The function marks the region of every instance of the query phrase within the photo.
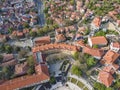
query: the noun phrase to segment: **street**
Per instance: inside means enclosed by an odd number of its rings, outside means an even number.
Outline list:
[[[34,0],[35,3],[37,7],[38,11],[39,22],[40,26],[44,26],[45,24],[45,20],[44,11],[43,13],[44,6],[41,0]]]

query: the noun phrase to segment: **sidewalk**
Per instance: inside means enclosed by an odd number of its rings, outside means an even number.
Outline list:
[[[68,76],[76,79],[83,83],[85,86],[89,88],[89,90],[93,90],[93,88],[86,80],[81,77],[75,76],[77,75],[71,75],[69,72]]]

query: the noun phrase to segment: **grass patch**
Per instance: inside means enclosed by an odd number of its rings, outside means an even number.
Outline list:
[[[71,78],[69,77],[67,79],[69,82]]]
[[[107,30],[106,32],[102,30],[101,30],[97,32],[96,31],[95,36],[105,36],[107,34],[112,34],[119,35],[119,33],[114,30]]]
[[[72,84],[73,82],[75,85],[77,80],[73,78],[71,80]]]
[[[81,89],[82,87],[83,89],[84,85],[83,83],[79,81],[77,84]]]
[[[65,60],[62,64],[60,68],[61,71],[63,68],[65,68],[65,66],[70,62],[67,60]]]
[[[83,90],[89,90],[86,86]]]

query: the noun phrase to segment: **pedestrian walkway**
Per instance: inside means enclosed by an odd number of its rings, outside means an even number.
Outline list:
[[[79,81],[85,85],[89,90],[93,90],[93,87],[85,80],[81,77],[75,76],[77,75],[71,75],[69,72],[68,77],[70,77],[76,79],[78,81]]]

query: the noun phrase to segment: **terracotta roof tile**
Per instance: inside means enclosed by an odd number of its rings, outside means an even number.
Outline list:
[[[27,73],[28,67],[28,66],[27,62],[26,62],[19,64],[15,65],[15,74],[21,74],[19,75]]]
[[[62,43],[59,44],[48,44],[40,46],[34,47],[32,49],[33,54],[35,52],[48,50],[53,49],[63,49],[73,51],[77,51],[77,47],[75,46],[70,45],[66,44],[60,44]],[[52,45],[52,47],[50,46]]]
[[[51,40],[50,41],[50,36],[46,36],[42,37],[39,37],[34,39],[35,46],[36,45],[40,45],[49,44]]]
[[[95,26],[100,27],[101,23],[101,18],[100,17],[96,17],[92,20],[94,21],[92,22]]]
[[[110,64],[114,62],[120,55],[119,54],[114,52],[110,50],[105,54],[106,55],[102,58],[104,59],[106,64]]]
[[[118,64],[114,64],[113,62],[112,66],[113,66],[115,70],[118,70],[120,66]]]
[[[102,71],[99,72],[98,78],[100,82],[104,84],[104,85],[108,87],[111,86],[112,83],[114,79],[112,75],[109,73],[102,70]]]
[[[11,60],[15,58],[14,57],[13,54],[3,54],[3,62],[6,62]]]
[[[90,39],[93,45],[98,45],[102,44],[105,45],[106,43],[106,46],[108,42],[107,39],[103,36],[99,36],[95,37],[91,37]]]
[[[113,45],[112,46],[116,48],[120,48],[120,43],[119,42],[115,42],[111,44]]]
[[[39,65],[35,67],[36,69],[37,74],[28,76],[21,76],[23,77],[13,79],[5,82],[0,85],[0,89],[3,90],[12,90],[25,87],[26,86],[27,86],[37,83],[42,83],[42,82],[50,79],[49,76],[48,69],[46,65],[41,65],[43,64]]]
[[[24,86],[31,85],[37,83],[39,83],[45,80],[49,80],[49,76],[45,75],[42,73],[41,74],[29,76],[26,76],[18,78],[11,80],[8,81],[0,85],[0,89],[3,90],[13,90],[19,88],[26,87]]]
[[[111,65],[107,66],[106,66],[102,69],[105,71],[109,73],[114,74],[115,72],[114,67]]]
[[[65,36],[63,34],[59,34],[55,36],[56,42],[61,42],[66,40]]]
[[[95,49],[88,47],[84,47],[83,50],[83,52],[93,56],[100,57],[102,57],[103,53],[104,55],[104,50],[99,49]]]
[[[37,74],[41,74],[42,73],[46,75],[47,76],[49,76],[48,68],[46,64],[40,64],[36,66],[35,69]]]

